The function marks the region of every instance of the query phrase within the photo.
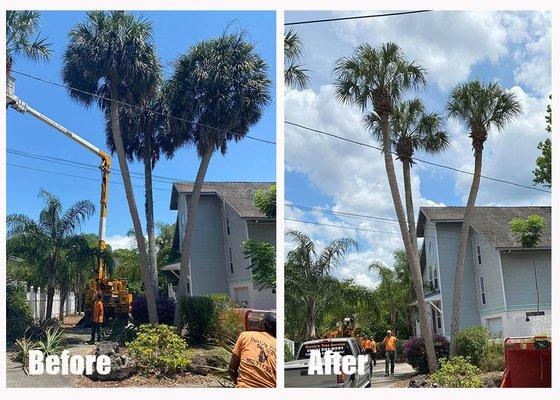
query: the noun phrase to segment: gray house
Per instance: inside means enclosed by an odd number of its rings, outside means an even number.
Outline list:
[[[257,309],[275,309],[275,295],[271,289],[260,289],[253,284],[251,269],[247,269],[251,262],[243,255],[242,244],[245,240],[252,239],[276,244],[276,220],[268,218],[254,206],[253,197],[257,190],[270,187],[273,183],[267,182],[204,182],[195,223],[190,264],[190,279],[188,291],[192,295],[205,295],[213,293],[226,293],[240,306]],[[181,247],[187,220],[187,211],[194,184],[193,182],[175,182],[173,185],[170,208],[178,211],[174,242],[174,246],[178,251]],[[178,274],[181,267],[180,262],[163,267],[162,269]],[[169,287],[169,296],[174,297],[175,287]]]
[[[550,333],[551,287],[551,207],[476,207],[470,229],[463,274],[460,329],[477,325],[486,327],[495,334],[503,337],[533,335]],[[421,250],[421,265],[425,290],[425,298],[429,305],[431,325],[434,332],[449,335],[450,331],[455,270],[460,232],[465,207],[421,207],[417,225],[417,236],[424,238]],[[522,248],[510,231],[509,222],[516,217],[524,218],[535,214],[542,216],[547,224],[539,247],[532,251]],[[419,333],[419,322],[417,306],[415,302],[410,304],[410,316],[414,332]],[[533,269],[533,256],[536,262]]]

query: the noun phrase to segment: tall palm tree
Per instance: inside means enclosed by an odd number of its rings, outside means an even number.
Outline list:
[[[122,138],[126,156],[129,161],[137,160],[142,161],[144,166],[145,210],[147,234],[148,238],[147,243],[149,269],[152,274],[157,272],[157,252],[153,203],[153,185],[152,170],[164,152],[168,157],[172,156],[173,137],[170,133],[164,98],[160,88],[155,92],[150,87],[148,92],[140,95],[137,101],[138,106],[147,111],[141,112],[133,108],[123,108],[119,114]],[[111,131],[112,122],[108,114],[106,120],[107,145],[112,153],[116,152],[115,142]],[[160,74],[159,70],[154,72]]]
[[[353,247],[357,247],[356,241],[351,238],[341,238],[331,242],[319,253],[312,239],[303,233],[296,231],[288,231],[287,236],[294,242],[295,248],[288,253],[286,263],[286,287],[290,288],[291,294],[297,296],[305,312],[306,324],[306,340],[316,338],[317,318],[318,314],[323,310],[329,299],[333,299],[332,292],[326,289],[332,286],[330,280],[332,270],[339,264],[342,259]]]
[[[7,76],[11,73],[14,57],[20,55],[35,61],[45,60],[49,60],[51,55],[51,48],[46,38],[40,38],[41,14],[37,11],[13,10],[8,10],[6,13],[6,66]]]
[[[405,195],[405,199],[408,227],[413,247],[417,248],[417,241],[414,208],[411,184],[411,167],[415,163],[413,158],[416,151],[423,151],[429,154],[436,154],[443,151],[449,147],[449,139],[447,134],[443,129],[443,120],[437,112],[426,112],[425,107],[420,99],[405,100],[395,107],[390,118],[390,123],[393,136],[392,142],[393,146],[393,151],[402,164]],[[383,138],[379,117],[374,113],[368,113],[363,120],[374,138],[382,142]]]
[[[452,90],[447,106],[449,116],[463,123],[468,130],[474,152],[474,172],[461,230],[455,270],[454,290],[451,327],[450,355],[456,355],[456,336],[459,329],[461,296],[464,260],[467,246],[468,235],[481,178],[483,149],[489,134],[492,129],[500,131],[510,122],[522,114],[522,106],[514,92],[508,91],[503,88],[496,82],[485,84],[477,80],[460,84]]]
[[[76,233],[84,221],[94,214],[94,205],[89,201],[85,200],[77,202],[64,211],[61,201],[51,193],[41,189],[39,196],[44,202],[45,207],[41,210],[38,221],[22,214],[11,214],[7,218],[8,237],[16,238],[17,248],[11,248],[13,254],[32,261],[40,269],[47,272],[47,294],[46,319],[51,317],[53,309],[53,302],[57,281],[57,274],[61,266],[68,262],[70,257],[73,257],[73,249],[80,245],[81,239]]]
[[[114,143],[139,252],[139,258],[144,280],[144,288],[147,300],[150,323],[157,323],[157,272],[148,262],[145,240],[133,190],[123,140],[119,114],[123,109],[122,102],[133,103],[147,94],[156,90],[159,82],[159,63],[152,37],[152,24],[145,19],[136,17],[132,13],[123,11],[89,11],[85,22],[77,24],[69,33],[69,43],[64,55],[62,76],[65,83],[70,87],[69,92],[71,97],[87,106],[97,102],[99,106],[108,116],[111,122],[111,133]]]
[[[284,40],[284,73],[285,85],[295,87],[302,89],[306,88],[309,83],[308,69],[307,71],[300,62],[302,55],[302,45],[301,38],[298,33],[291,29],[290,29],[285,33]]]
[[[202,187],[211,157],[217,149],[225,156],[229,140],[241,141],[252,125],[260,120],[264,108],[270,101],[270,92],[271,82],[268,76],[268,65],[255,51],[255,45],[247,41],[243,33],[225,34],[217,38],[199,42],[177,60],[175,70],[166,86],[166,96],[171,116],[172,132],[178,132],[184,143],[193,142],[201,159],[187,213],[187,221],[182,244],[178,300],[187,296],[187,284],[190,274],[190,267],[189,263],[196,215]],[[180,328],[183,324],[180,308],[176,308],[175,325]]]
[[[392,148],[392,138],[390,126],[390,117],[394,114],[396,106],[406,90],[419,88],[426,86],[426,71],[415,62],[408,61],[397,44],[393,43],[388,43],[377,47],[366,44],[359,45],[352,56],[339,59],[335,64],[334,71],[336,77],[335,92],[339,101],[357,105],[364,113],[371,107],[379,118],[380,129],[383,137],[383,151],[387,176],[393,202],[406,252],[408,256],[414,283],[421,323],[422,335],[424,339],[430,371],[435,371],[438,366],[424,297],[422,279],[418,251],[412,244],[404,210],[400,196],[391,152]]]

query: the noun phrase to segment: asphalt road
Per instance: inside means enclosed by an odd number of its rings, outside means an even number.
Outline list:
[[[385,360],[377,360],[377,364],[374,368],[372,379],[372,388],[376,388],[391,387],[398,383],[402,383],[403,381],[407,381],[418,373],[407,363],[395,363],[395,371],[394,375],[385,376]]]

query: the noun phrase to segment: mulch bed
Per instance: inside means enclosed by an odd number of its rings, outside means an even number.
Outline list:
[[[138,375],[134,375],[129,378],[122,381],[94,381],[84,375],[77,378],[77,387],[96,388],[132,387],[223,387],[220,382],[225,386],[232,383],[209,375],[205,376],[188,373],[183,374],[170,377],[162,377]]]

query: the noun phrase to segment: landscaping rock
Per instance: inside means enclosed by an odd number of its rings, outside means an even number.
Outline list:
[[[493,371],[495,372],[489,372],[484,374],[483,377],[483,387],[490,388],[496,387],[500,387],[502,379],[503,373],[498,371]]]
[[[419,375],[410,379],[409,383],[409,387],[412,388],[423,388],[438,387],[438,385],[434,384],[429,381],[429,376],[427,375]]]
[[[111,360],[111,370],[109,374],[103,375],[98,374],[95,369],[91,377],[93,379],[105,381],[120,381],[126,379],[134,372],[135,366],[134,362],[128,355],[121,353],[117,342],[101,342],[97,345],[96,356],[107,355]]]
[[[193,373],[201,375],[206,375],[209,373],[213,372],[213,368],[227,369],[229,365],[227,361],[222,358],[222,357],[204,352],[196,352],[192,360],[190,368]]]

